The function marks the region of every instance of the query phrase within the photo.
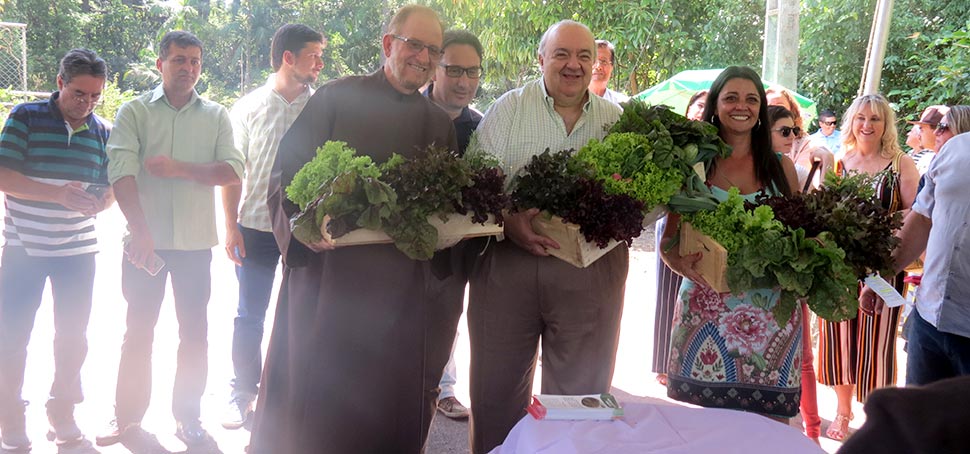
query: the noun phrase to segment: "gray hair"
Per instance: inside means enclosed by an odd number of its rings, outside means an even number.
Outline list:
[[[106,78],[107,70],[106,62],[93,51],[85,48],[80,48],[69,51],[60,61],[58,74],[64,84],[69,83],[75,76],[88,75],[98,78]]]

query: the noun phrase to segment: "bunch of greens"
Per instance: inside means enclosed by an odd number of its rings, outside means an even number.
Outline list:
[[[893,233],[901,226],[901,214],[888,212],[874,197],[874,182],[883,175],[870,176],[856,173],[842,178],[831,171],[826,177],[825,185],[813,192],[793,195],[789,197],[766,197],[757,199],[759,204],[772,207],[778,220],[791,228],[802,227],[810,238],[829,231],[833,239],[845,252],[845,260],[855,278],[862,279],[875,272],[891,275],[893,267],[892,252],[899,240]]]
[[[299,206],[301,210],[305,210],[307,206],[321,195],[325,185],[329,185],[337,176],[347,173],[354,172],[364,178],[376,178],[380,175],[380,171],[369,156],[357,156],[355,150],[347,146],[346,142],[336,141],[328,141],[318,149],[314,158],[303,166],[295,175],[290,184],[286,189],[287,196],[291,201]]]
[[[674,168],[681,174],[681,184],[675,192],[662,200],[670,210],[679,213],[686,213],[713,209],[718,203],[705,185],[704,178],[693,169],[697,168],[702,174],[715,158],[730,156],[731,148],[719,137],[717,128],[709,123],[689,120],[671,110],[666,106],[651,106],[639,100],[632,100],[624,104],[624,110],[619,120],[609,129],[610,135],[621,133],[636,133],[644,136],[651,145],[655,163],[662,169]],[[621,173],[624,178],[628,175]]]
[[[708,165],[716,157],[728,157],[732,149],[719,137],[717,128],[709,123],[691,120],[670,110],[667,106],[652,106],[640,100],[631,100],[625,104],[620,119],[610,128],[609,133],[630,132],[646,135],[654,143],[654,149],[659,150],[670,146],[670,151],[674,157],[674,163],[681,165],[686,176],[688,169],[698,163]]]
[[[652,141],[644,135],[635,133],[611,133],[602,141],[593,139],[577,153],[577,159],[591,163],[596,170],[596,178],[601,181],[607,192],[611,194],[626,194],[642,202],[647,207],[653,207],[667,202],[673,194],[677,193],[683,183],[684,177],[682,166],[674,166],[674,156],[670,147],[657,146],[667,142]]]
[[[587,241],[595,243],[600,247],[604,247],[612,240],[629,243],[642,232],[644,203],[625,194],[612,194],[607,191],[601,180],[595,178],[595,170],[589,162],[574,158],[572,149],[553,153],[547,150],[541,154],[534,156],[512,182],[512,204],[518,210],[537,208],[561,217],[567,222],[577,224]]]
[[[809,306],[820,316],[828,320],[841,320],[853,317],[857,308],[856,281],[845,261],[845,253],[829,232],[821,232],[813,237],[807,237],[805,229],[788,227],[775,218],[772,208],[766,204],[747,209],[737,188],[731,188],[727,199],[714,210],[687,214],[684,218],[698,230],[721,244],[728,252],[727,281],[734,294],[757,288],[780,288],[781,296],[773,311],[775,318],[782,327],[797,307],[797,298],[808,297]]]
[[[508,196],[503,192],[504,180],[494,163],[478,159],[472,162],[464,160],[446,150],[431,148],[411,160],[395,154],[379,168],[365,156],[356,156],[354,150],[339,142],[328,142],[318,150],[317,157],[302,168],[287,189],[288,197],[304,209],[291,221],[294,235],[306,244],[322,240],[321,227],[325,217],[330,216],[325,228],[334,239],[358,228],[381,230],[393,240],[397,248],[413,259],[424,260],[432,258],[438,238],[438,232],[427,220],[435,214],[445,221],[450,213],[473,213],[474,222],[485,223],[491,213],[501,223],[501,211],[508,206]],[[472,194],[471,200],[464,200],[464,193]]]

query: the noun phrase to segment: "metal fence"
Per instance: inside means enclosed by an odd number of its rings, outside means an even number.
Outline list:
[[[0,88],[25,91],[27,87],[27,59],[26,24],[18,23],[0,22]]]

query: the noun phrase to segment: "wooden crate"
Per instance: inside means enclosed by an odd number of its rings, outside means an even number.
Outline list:
[[[731,291],[727,284],[726,273],[728,253],[725,248],[709,237],[693,229],[689,222],[682,222],[679,246],[679,253],[683,256],[693,254],[697,252],[702,252],[702,257],[694,267],[699,273],[715,291],[722,293]]]
[[[497,235],[503,232],[503,227],[495,224],[494,217],[490,216],[488,220],[484,225],[472,222],[472,214],[464,215],[453,213],[448,215],[447,222],[443,221],[436,215],[429,217],[428,222],[438,230],[438,241],[435,248],[441,250],[454,245],[463,239],[485,236]],[[337,247],[373,244],[386,244],[393,243],[392,239],[382,231],[366,229],[357,229],[334,239],[323,227],[321,231],[325,239],[331,242]],[[323,222],[324,227],[329,221],[329,216]]]
[[[560,249],[546,249],[549,254],[580,268],[585,268],[621,243],[614,240],[610,241],[605,248],[600,248],[594,243],[587,241],[581,232],[579,225],[565,222],[561,217],[552,215],[547,212],[543,212],[533,218],[532,223],[533,230],[537,233],[553,239],[560,245]]]

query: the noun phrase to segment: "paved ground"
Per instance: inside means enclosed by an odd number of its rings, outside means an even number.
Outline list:
[[[86,400],[76,412],[81,427],[91,438],[104,427],[111,418],[114,392],[126,306],[120,291],[120,239],[124,229],[124,220],[116,207],[98,217],[103,252],[99,254],[95,304],[89,329],[90,351],[83,373]],[[655,260],[651,232],[636,243],[632,254],[614,388],[621,401],[665,401],[665,389],[657,384],[650,370],[650,362],[653,325]],[[213,435],[216,444],[201,452],[241,454],[250,434],[244,430],[226,431],[219,424],[221,409],[227,400],[231,373],[230,347],[237,288],[232,266],[220,248],[214,248],[212,265],[213,291],[209,309],[209,380],[203,402],[203,423]],[[185,452],[185,447],[173,436],[174,426],[170,411],[171,393],[177,343],[177,327],[170,299],[165,303],[156,331],[154,350],[154,388],[152,405],[143,423],[145,429],[155,434],[160,444],[153,450],[134,447],[130,450],[118,445],[100,450],[103,454]],[[58,450],[43,438],[47,427],[44,406],[52,374],[52,321],[49,291],[38,315],[30,347],[24,398],[32,402],[28,409],[28,426],[34,445],[34,453],[54,453]],[[449,420],[439,415],[434,424],[427,450],[428,454],[467,453],[467,422]],[[456,359],[459,371],[458,398],[467,405],[468,336],[464,318],[460,326]],[[835,395],[830,389],[819,388],[819,403],[824,429],[835,412]],[[865,420],[861,405],[855,404],[853,427],[858,427]],[[830,440],[823,440],[824,449],[833,453],[840,444]],[[60,450],[61,453],[91,452],[87,450]],[[272,308],[266,326],[272,326]]]

